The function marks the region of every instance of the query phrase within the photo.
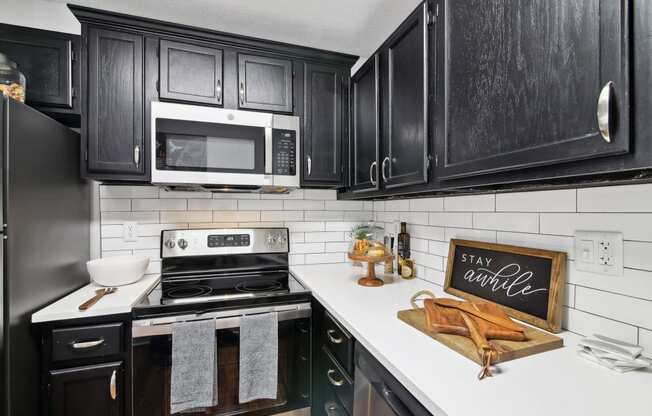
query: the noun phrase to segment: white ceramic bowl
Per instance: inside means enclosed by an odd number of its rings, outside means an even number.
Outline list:
[[[97,284],[103,286],[120,286],[132,284],[140,280],[143,276],[149,264],[149,257],[141,256],[116,256],[114,257],[109,257],[92,260],[87,262],[87,269],[93,281]]]

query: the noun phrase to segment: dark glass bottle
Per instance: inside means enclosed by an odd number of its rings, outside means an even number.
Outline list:
[[[401,276],[402,268],[402,260],[410,258],[410,236],[407,232],[406,222],[400,222],[400,232],[398,235],[397,258],[397,271],[400,277]]]

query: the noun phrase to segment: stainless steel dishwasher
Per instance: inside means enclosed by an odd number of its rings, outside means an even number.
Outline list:
[[[428,416],[432,415],[403,385],[391,375],[389,371],[385,368],[363,347],[356,342],[355,355],[355,371],[354,394],[353,416]]]

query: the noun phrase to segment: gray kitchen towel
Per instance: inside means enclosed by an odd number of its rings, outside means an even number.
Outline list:
[[[170,414],[194,410],[198,410],[217,405],[217,349],[215,320],[207,320],[176,323],[172,325],[172,354]]]
[[[259,399],[277,399],[278,365],[278,317],[276,312],[247,316],[241,318],[240,337],[239,402],[244,403]]]

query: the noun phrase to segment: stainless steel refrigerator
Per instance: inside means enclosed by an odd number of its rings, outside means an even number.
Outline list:
[[[90,200],[90,185],[80,178],[80,149],[79,134],[26,105],[0,95],[1,208],[2,224],[0,243],[1,268],[0,285],[0,331],[1,377],[0,381],[1,415],[30,416],[39,414],[39,375],[40,354],[38,338],[31,324],[31,313],[88,282],[84,262],[89,258]]]

